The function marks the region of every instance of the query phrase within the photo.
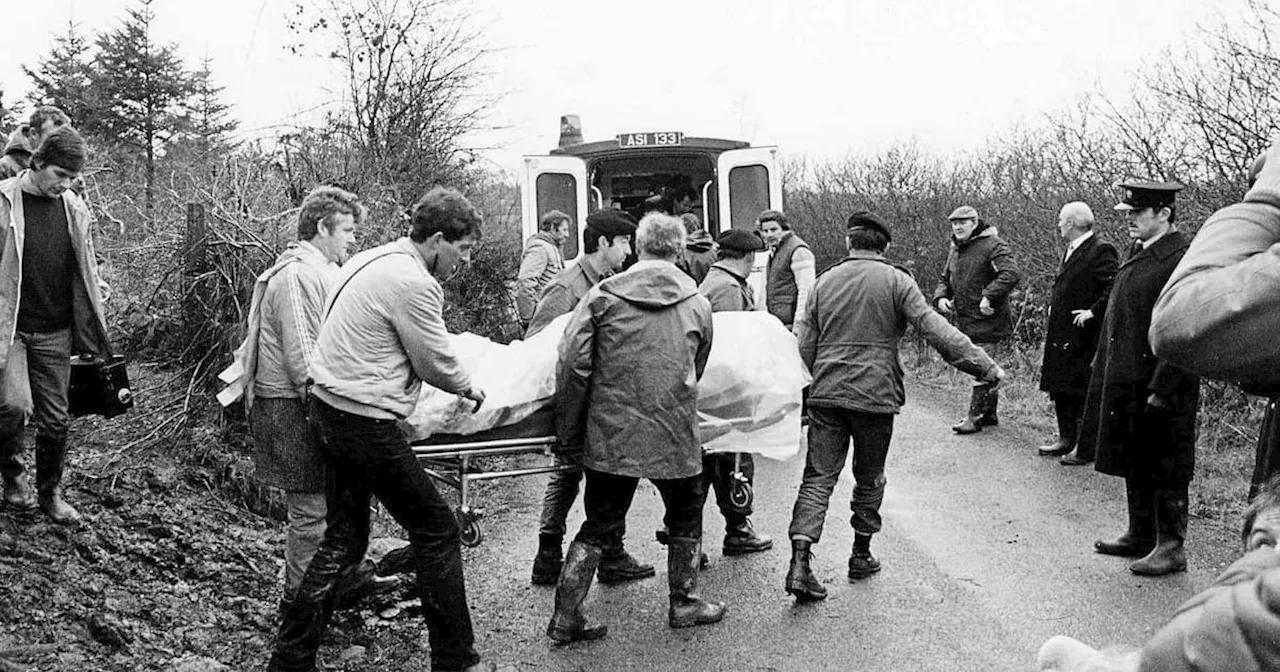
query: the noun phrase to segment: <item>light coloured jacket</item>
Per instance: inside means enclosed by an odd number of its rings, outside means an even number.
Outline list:
[[[423,382],[448,392],[461,394],[471,388],[471,380],[453,352],[442,316],[444,296],[439,282],[431,276],[418,250],[408,238],[401,239],[355,255],[343,267],[334,284],[323,319],[310,372],[314,381],[313,394],[333,407],[355,414],[378,419],[398,419],[406,416],[415,408]]]
[[[1280,151],[1271,150],[1266,165],[1242,202],[1219,209],[1204,223],[1165,284],[1155,304],[1148,336],[1156,356],[1200,376],[1256,386],[1280,386],[1280,274]]]
[[[711,308],[688,275],[669,262],[644,259],[626,271],[604,280],[587,294],[570,319],[559,352],[556,406],[559,441],[564,445],[584,445],[583,466],[614,475],[655,479],[685,478],[702,473],[701,445],[697,428],[697,385],[709,357],[713,335]]]
[[[328,292],[340,268],[309,243],[302,241],[284,253],[277,265],[282,267],[274,278],[268,277],[261,299],[257,361],[254,390],[256,396],[266,398],[302,398],[309,375],[308,371],[316,350],[316,341]]]
[[[964,372],[983,379],[993,379],[998,368],[995,362],[963,333],[930,308],[912,277],[875,252],[854,250],[850,255],[818,276],[803,318],[797,325],[800,355],[813,376],[808,402],[811,406],[841,408],[870,413],[897,413],[905,400],[903,372],[899,359],[899,342],[908,325],[914,326],[947,361]]]
[[[518,313],[522,322],[528,322],[533,314],[541,292],[564,268],[564,262],[560,249],[550,233],[540,232],[530,238],[525,248],[517,277],[516,298]]]
[[[73,314],[72,333],[72,354],[92,354],[104,356],[113,352],[108,336],[102,296],[106,288],[99,275],[91,234],[93,217],[83,200],[68,189],[62,195],[79,277],[72,287]],[[6,360],[16,332],[19,305],[21,297],[22,260],[25,230],[20,182],[30,173],[25,172],[15,177],[0,181],[0,307],[0,368]]]

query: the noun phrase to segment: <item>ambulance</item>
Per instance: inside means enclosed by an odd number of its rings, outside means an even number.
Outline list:
[[[571,235],[562,248],[566,264],[576,261],[582,253],[582,230],[587,214],[608,206],[639,215],[650,205],[690,186],[698,196],[694,210],[712,237],[732,228],[754,230],[759,213],[767,209],[782,209],[782,187],[777,146],[754,147],[740,140],[687,136],[679,130],[620,133],[608,140],[584,142],[579,118],[575,115],[562,116],[559,146],[545,155],[524,156],[521,171],[522,231],[524,240],[537,233],[540,216],[555,209],[571,216]],[[766,253],[759,253],[749,281],[755,291],[758,308],[764,309]]]

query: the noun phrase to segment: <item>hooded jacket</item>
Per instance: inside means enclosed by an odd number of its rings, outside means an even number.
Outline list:
[[[709,357],[713,335],[711,307],[689,277],[668,261],[642,260],[624,272],[604,280],[589,291],[570,319],[559,352],[556,411],[558,436],[562,446],[583,445],[583,463],[586,468],[615,475],[656,479],[688,478],[702,472],[702,458],[697,426],[697,385]]]
[[[933,306],[937,306],[939,299],[948,298],[954,301],[954,325],[977,343],[991,343],[1004,340],[1012,334],[1013,325],[1008,300],[1010,292],[1019,284],[1021,277],[1007,243],[999,237],[996,228],[980,222],[969,237],[963,241],[952,239],[947,261],[933,295]],[[995,312],[989,317],[980,312],[980,302],[986,296]]]
[[[677,266],[690,275],[697,284],[701,283],[716,260],[716,244],[710,234],[704,229],[697,229],[688,236],[684,253],[678,261]]]

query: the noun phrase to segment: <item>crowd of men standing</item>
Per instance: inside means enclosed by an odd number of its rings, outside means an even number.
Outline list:
[[[639,220],[611,208],[590,213],[583,228],[582,256],[567,267],[560,248],[574,226],[564,212],[544,212],[517,279],[518,314],[530,337],[569,314],[559,352],[555,425],[559,471],[548,481],[531,581],[556,586],[547,635],[559,642],[597,639],[608,632],[583,612],[593,579],[628,582],[657,574],[624,550],[625,520],[640,478],[652,480],[666,505],[660,538],[667,546],[668,624],[678,628],[719,622],[727,606],[699,595],[705,500],[713,491],[725,523],[725,555],[765,552],[774,540],[751,525],[752,509],[729,496],[734,479],[755,477],[750,456],[702,455],[697,426],[697,387],[715,338],[712,312],[764,310],[795,335],[799,356],[814,378],[807,395],[808,449],[788,532],[791,556],[783,587],[800,601],[822,600],[828,594],[810,567],[834,486],[852,450],[854,544],[848,559],[848,579],[864,580],[882,569],[870,542],[879,531],[894,418],[905,400],[898,344],[912,326],[953,366],[975,378],[968,411],[953,431],[970,435],[999,424],[998,397],[1013,328],[1009,296],[1022,277],[1008,245],[972,206],[952,211],[948,258],[929,302],[910,273],[887,258],[893,228],[872,212],[856,211],[845,222],[846,257],[817,274],[812,252],[780,210],[761,212],[753,230],[725,230],[711,243],[699,217],[652,212]],[[287,492],[289,515],[281,622],[269,670],[311,670],[331,612],[384,583],[362,562],[368,544],[370,499],[376,496],[408,534],[429,636],[433,670],[493,670],[476,653],[455,518],[395,423],[411,412],[425,383],[482,405],[486,398],[452,350],[442,318],[444,283],[466,264],[481,235],[482,216],[461,193],[437,186],[416,201],[405,237],[346,258],[366,211],[355,194],[318,186],[298,210],[297,239],[255,283],[245,339],[230,377],[250,414],[260,471]],[[1124,260],[1093,232],[1094,214],[1084,202],[1064,204],[1056,225],[1065,245],[1050,302],[1040,386],[1052,399],[1059,437],[1038,452],[1125,478],[1129,524],[1119,538],[1095,542],[1095,552],[1132,558],[1131,572],[1157,576],[1184,570],[1189,484],[1193,475],[1200,372],[1275,394],[1275,243],[1280,240],[1280,148],[1256,165],[1257,182],[1243,203],[1215,214],[1193,244],[1175,228],[1177,183],[1125,182],[1120,204],[1132,245]],[[61,495],[67,452],[69,362],[72,354],[111,355],[86,207],[72,189],[85,162],[86,145],[62,114],[41,107],[22,131],[22,151],[8,154],[17,174],[0,182],[0,219],[9,222],[0,252],[0,312],[12,335],[0,349],[4,365],[0,408],[0,467],[7,506],[42,509],[56,523],[75,524],[80,515]],[[1274,398],[1259,440],[1257,488],[1279,462]],[[23,461],[22,429],[35,423],[36,489],[32,491]],[[766,296],[761,307],[748,281],[757,255],[768,250]],[[566,519],[581,486],[586,519],[565,551]]]

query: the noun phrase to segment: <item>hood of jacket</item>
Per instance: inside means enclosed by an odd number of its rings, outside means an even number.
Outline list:
[[[657,310],[672,306],[698,294],[698,290],[692,279],[672,263],[664,261],[644,260],[637,263],[626,271],[603,280],[599,286],[602,292],[618,297],[641,308]]]
[[[688,235],[686,243],[686,249],[691,252],[696,253],[704,253],[712,250],[715,244],[714,240],[709,233],[704,229],[699,229]]]
[[[989,225],[982,221],[980,221],[968,238],[963,241],[957,240],[953,234],[952,238],[952,242],[955,247],[959,248],[963,248],[976,241],[981,238],[998,236],[998,230],[993,226]]]

